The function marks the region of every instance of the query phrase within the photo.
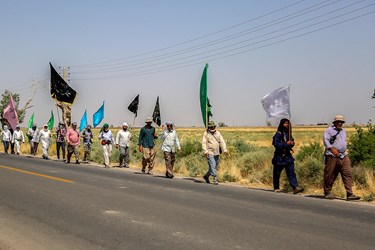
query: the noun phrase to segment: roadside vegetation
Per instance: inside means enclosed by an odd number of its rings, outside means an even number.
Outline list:
[[[224,127],[219,129],[227,142],[229,155],[221,155],[218,176],[220,182],[231,182],[255,188],[272,189],[272,166],[271,161],[273,154],[272,137],[277,129],[270,127],[248,128],[236,128]],[[322,195],[324,161],[323,134],[326,127],[293,127],[293,133],[296,143],[294,151],[296,175],[301,186],[305,187],[306,193],[314,195]],[[353,162],[353,191],[367,201],[373,201],[375,197],[375,126],[369,123],[366,128],[355,125],[345,127],[349,138],[350,156]],[[204,128],[177,128],[182,148],[176,155],[175,172],[186,177],[200,178],[207,172],[207,162],[201,151],[201,139]],[[138,141],[139,127],[131,130],[133,138],[130,150],[130,167],[141,169],[141,154],[138,150]],[[91,161],[100,164],[104,164],[102,150],[100,143],[96,138],[100,130],[94,129],[94,143],[92,147]],[[340,175],[333,188],[334,195],[344,198],[346,194]],[[159,150],[155,162],[155,171],[163,174],[165,170],[163,155]],[[291,191],[284,172],[281,179],[281,186],[286,193]],[[118,166],[118,160],[119,152],[114,146],[111,161],[113,166]],[[56,157],[55,136],[53,136],[49,153],[52,158]],[[26,142],[22,147],[22,154],[29,154],[29,146]],[[160,143],[157,139],[155,148],[160,149]],[[119,128],[112,128],[115,136]],[[83,157],[83,147],[81,146],[80,151]],[[41,156],[41,146],[37,151]]]

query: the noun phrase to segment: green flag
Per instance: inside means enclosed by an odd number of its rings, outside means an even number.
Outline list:
[[[200,84],[200,102],[201,110],[204,126],[207,127],[208,119],[208,95],[207,78],[207,74],[208,64],[206,64],[206,65],[203,72]]]
[[[208,64],[206,64],[205,68],[202,75],[200,86],[200,101],[202,116],[205,127],[207,127],[207,125],[209,121],[209,117],[213,116],[212,111],[212,105],[211,107],[210,101],[208,97],[207,75]]]
[[[33,127],[32,126],[34,123],[34,113],[33,113],[29,121],[28,126],[29,129]]]
[[[52,111],[51,112],[51,116],[47,124],[48,125],[48,129],[51,130],[53,129],[54,125],[54,115]]]

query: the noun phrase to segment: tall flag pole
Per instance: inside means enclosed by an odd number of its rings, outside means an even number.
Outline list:
[[[135,124],[135,120],[137,116],[139,104],[139,93],[135,98],[130,104],[128,107],[128,110],[132,112],[133,114],[134,112],[134,116],[132,128],[133,128]]]
[[[103,103],[101,107],[94,113],[93,118],[93,124],[94,128],[98,126],[103,119],[104,117],[104,102],[105,104],[104,100]]]
[[[8,104],[3,111],[3,118],[6,119],[10,126],[14,131],[16,130],[16,126],[20,123],[19,122],[18,116],[15,104],[11,92],[9,96],[10,96]]]
[[[207,76],[208,64],[206,64],[201,78],[200,87],[200,104],[203,122],[205,127],[207,127],[208,123],[208,95]]]
[[[152,118],[153,116],[153,120],[159,127],[161,124],[161,119],[160,108],[159,101],[159,97],[158,95],[157,99],[153,113]]]
[[[80,121],[80,133],[87,125],[87,111],[86,109]]]

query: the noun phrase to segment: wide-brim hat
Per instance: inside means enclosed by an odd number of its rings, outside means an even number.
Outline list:
[[[145,123],[152,122],[153,122],[152,118],[151,117],[147,117]]]
[[[216,125],[214,121],[209,121],[208,126],[209,127],[216,127]]]
[[[341,122],[345,123],[345,119],[343,115],[336,115],[334,118],[333,122]]]

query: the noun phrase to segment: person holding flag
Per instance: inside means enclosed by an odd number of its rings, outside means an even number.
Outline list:
[[[294,139],[292,136],[292,130],[291,125],[289,119],[284,118],[280,120],[280,122],[277,131],[273,137],[273,141],[272,143],[275,148],[274,157],[273,155],[272,163],[274,167],[273,170],[273,184],[275,192],[281,192],[279,185],[279,181],[282,170],[285,168],[288,180],[293,190],[293,193],[296,194],[304,191],[304,188],[299,187],[296,175],[294,169],[294,159],[292,155],[292,149],[295,144]]]
[[[45,124],[40,132],[40,135],[39,140],[42,145],[43,155],[42,154],[43,159],[49,160],[48,159],[48,151],[50,143],[50,140],[51,136],[52,136],[47,124]]]
[[[20,153],[20,147],[21,143],[25,143],[25,139],[22,130],[20,130],[20,125],[16,125],[16,129],[13,134],[12,138],[12,142],[15,144],[16,150],[16,154],[19,155]]]
[[[148,174],[152,175],[154,173],[152,172],[154,165],[154,159],[156,155],[156,152],[154,148],[155,144],[154,140],[158,138],[156,134],[156,129],[152,125],[153,120],[150,116],[145,121],[146,125],[140,129],[139,140],[138,144],[139,146],[139,151],[143,154],[142,161],[142,173],[145,173],[147,165],[148,165]]]
[[[220,157],[222,150],[226,154],[228,154],[228,151],[226,147],[226,143],[220,132],[216,130],[216,125],[214,121],[209,121],[207,130],[204,132],[202,140],[202,146],[203,152],[207,158],[208,166],[208,171],[203,177],[206,183],[210,183],[209,177],[212,176],[213,178],[213,184],[218,185],[217,173]]]

